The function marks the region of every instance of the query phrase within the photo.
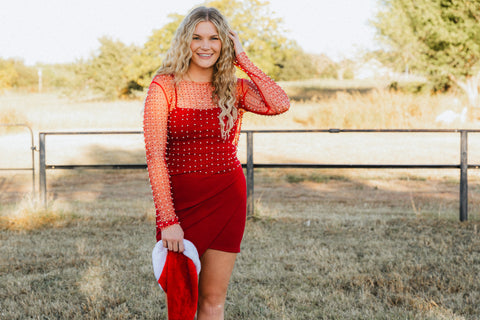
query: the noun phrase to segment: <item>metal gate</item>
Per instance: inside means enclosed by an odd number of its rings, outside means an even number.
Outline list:
[[[32,131],[31,127],[26,124],[5,124],[1,123],[0,127],[23,127],[29,130],[31,142],[30,146],[31,154],[31,167],[25,168],[12,167],[8,168],[0,168],[0,171],[31,171],[32,173],[32,194],[34,197],[35,193],[35,164],[34,153],[36,150],[34,143],[33,131]]]

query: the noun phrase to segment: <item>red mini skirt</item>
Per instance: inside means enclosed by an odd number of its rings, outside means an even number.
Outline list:
[[[208,249],[212,249],[236,253],[240,252],[240,244],[244,233],[246,217],[246,182],[242,167],[238,166],[230,172],[214,174],[190,173],[171,176],[171,184],[174,207],[184,233],[184,237],[192,242],[196,247],[200,257]],[[157,229],[157,240],[161,239],[161,232]]]

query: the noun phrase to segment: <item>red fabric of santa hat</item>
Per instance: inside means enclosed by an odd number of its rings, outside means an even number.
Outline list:
[[[167,294],[168,316],[168,320],[187,320],[194,319],[197,307],[198,297],[198,278],[201,268],[198,252],[191,241],[184,239],[184,245],[185,249],[183,253],[179,253],[171,251],[163,247],[162,241],[158,241],[152,252],[152,259],[155,276],[160,287]]]

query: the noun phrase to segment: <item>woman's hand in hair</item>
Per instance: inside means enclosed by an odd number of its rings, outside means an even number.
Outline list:
[[[238,35],[235,31],[231,30],[230,29],[229,36],[232,41],[233,41],[234,45],[235,52],[236,56],[240,55],[244,50],[240,41]]]
[[[179,224],[175,224],[165,228],[161,231],[163,246],[171,251],[178,252],[184,252],[184,243],[183,245],[184,234],[183,230]]]

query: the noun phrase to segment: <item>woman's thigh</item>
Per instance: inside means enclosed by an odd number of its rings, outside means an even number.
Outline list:
[[[199,299],[208,299],[220,300],[214,302],[223,304],[225,299],[229,282],[234,266],[237,254],[235,253],[226,252],[212,249],[208,249],[201,257],[201,271],[199,279]]]

